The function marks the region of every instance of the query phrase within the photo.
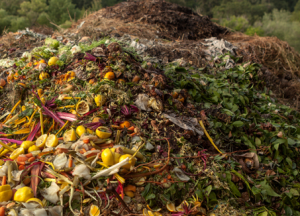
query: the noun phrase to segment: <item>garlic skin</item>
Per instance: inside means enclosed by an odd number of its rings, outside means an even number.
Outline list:
[[[64,153],[60,153],[62,154],[58,154],[55,158],[53,162],[53,164],[56,170],[60,170],[65,167],[65,163],[66,164],[68,159],[67,158],[66,154]]]
[[[54,182],[52,182],[50,187],[48,188],[46,188],[42,190],[41,191],[42,196],[47,200],[54,204],[55,204],[59,201],[59,197],[58,197],[57,193],[60,189],[60,187]]]
[[[78,165],[75,168],[73,172],[73,176],[77,176],[81,178],[82,177],[88,180],[91,179],[90,170],[86,165],[82,164]]]

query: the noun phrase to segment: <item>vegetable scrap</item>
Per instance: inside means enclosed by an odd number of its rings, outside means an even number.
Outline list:
[[[300,185],[299,179],[300,115],[293,109],[277,103],[271,92],[264,88],[264,82],[259,78],[260,65],[240,63],[240,59],[228,53],[212,60],[206,68],[197,68],[185,63],[184,67],[177,62],[160,65],[156,63],[138,61],[136,52],[128,52],[129,47],[109,37],[87,44],[73,44],[61,42],[51,38],[45,38],[44,45],[22,54],[19,58],[7,59],[8,64],[0,68],[2,76],[0,95],[16,92],[21,95],[18,101],[9,103],[1,112],[0,139],[0,175],[1,179],[0,194],[1,215],[148,215],[300,215],[299,203]],[[232,67],[225,66],[229,58],[235,63]]]

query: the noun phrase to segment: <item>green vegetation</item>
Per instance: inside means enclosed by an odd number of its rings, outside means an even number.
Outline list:
[[[235,31],[240,31],[248,35],[271,36],[275,36],[282,40],[286,41],[297,50],[300,51],[300,43],[298,37],[300,30],[300,0],[209,0],[167,0],[171,2],[194,9],[197,13],[211,17],[214,21]],[[87,13],[93,12],[105,7],[112,6],[125,0],[1,0],[0,5],[0,34],[4,31],[15,31],[26,28],[24,27],[41,26],[46,25],[56,29],[58,25],[63,28],[67,28],[71,26],[72,22],[77,20]]]

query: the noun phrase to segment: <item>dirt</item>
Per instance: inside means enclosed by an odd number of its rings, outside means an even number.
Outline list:
[[[141,1],[123,2],[107,9],[102,17],[109,18],[115,18],[123,20],[125,23],[137,21],[139,22],[157,26],[158,30],[157,35],[162,38],[166,38],[194,40],[210,37],[215,37],[226,32],[226,29],[211,22],[207,16],[201,16],[191,10],[191,9],[167,2],[158,0],[150,0],[146,1]]]

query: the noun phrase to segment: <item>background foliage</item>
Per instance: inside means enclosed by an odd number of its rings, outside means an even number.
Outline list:
[[[249,35],[274,36],[286,41],[297,50],[300,51],[300,43],[299,39],[300,27],[300,0],[209,0],[167,0],[169,1],[184,6],[190,7],[196,12],[200,14],[209,16],[214,21],[235,31],[240,31]],[[87,14],[105,7],[109,7],[125,0],[0,0],[0,34],[4,31],[15,31],[26,28],[24,27],[41,26],[46,25],[55,28],[58,26],[65,28],[70,27],[72,23]]]

